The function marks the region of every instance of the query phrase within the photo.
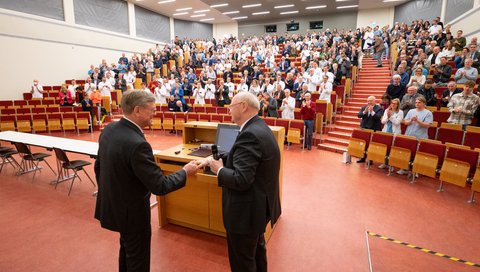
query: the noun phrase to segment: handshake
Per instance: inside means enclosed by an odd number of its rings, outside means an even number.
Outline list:
[[[222,159],[216,160],[211,156],[204,159],[191,161],[183,167],[188,176],[196,174],[198,170],[199,170],[205,167],[205,166],[209,166],[211,171],[214,173],[217,173],[219,169],[223,167],[223,163]]]

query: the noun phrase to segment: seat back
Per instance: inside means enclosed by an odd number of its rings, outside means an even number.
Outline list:
[[[438,163],[441,164],[443,163],[443,158],[444,160],[446,150],[446,146],[440,142],[438,141],[428,140],[422,139],[419,141],[418,152],[422,152],[424,153],[433,155],[438,157]]]
[[[444,122],[442,123],[441,123],[440,127],[443,128],[447,128],[457,130],[462,130],[462,125],[460,124],[455,124]]]
[[[14,144],[17,150],[20,154],[29,155],[31,155],[32,154],[30,150],[26,144],[19,142],[15,142],[12,144]]]
[[[443,143],[447,142],[457,144],[462,144],[464,131],[450,128],[440,127],[437,131],[437,136],[436,140],[440,141]]]
[[[62,149],[56,148],[55,147],[53,148],[56,156],[58,160],[64,163],[69,163],[69,160],[66,154]]]
[[[380,132],[374,132],[372,135],[370,143],[377,143],[384,144],[387,148],[387,155],[393,143],[394,135],[390,133]]]
[[[42,113],[44,114],[35,114],[31,116],[33,117],[32,124],[33,130],[36,132],[42,132],[47,131],[47,129],[46,122],[47,118],[46,114]]]
[[[465,132],[465,136],[464,140],[463,145],[468,146],[473,149],[478,148],[480,148],[480,132],[475,132],[466,130],[468,131]]]
[[[275,126],[275,122],[276,118],[272,117],[267,117],[263,118],[263,119],[268,126]]]

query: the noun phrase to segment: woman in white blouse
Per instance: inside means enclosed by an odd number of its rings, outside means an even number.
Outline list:
[[[384,114],[381,120],[381,122],[384,126],[382,130],[384,132],[386,132],[396,134],[401,134],[401,120],[402,122],[404,116],[403,111],[399,109],[400,104],[400,100],[398,98],[394,98],[391,102],[390,106],[384,111]],[[386,164],[382,164],[378,166],[378,168],[383,169],[387,167],[387,165]]]
[[[197,82],[197,85],[194,87],[193,92],[193,96],[195,99],[194,104],[199,104],[204,105],[205,103],[205,91],[202,87],[201,82]]]
[[[400,110],[400,101],[398,98],[394,98],[396,99],[393,99],[390,105],[384,112],[381,122],[384,126],[382,130],[383,132],[387,132],[395,134],[401,134],[401,122],[403,119],[404,115],[402,110]]]
[[[406,87],[415,86],[418,88],[422,87],[425,83],[426,79],[425,75],[423,75],[423,71],[422,68],[418,68],[414,71],[414,75],[412,76],[411,77],[409,82]]]
[[[253,79],[249,89],[249,92],[255,95],[256,97],[260,91],[260,86],[258,85],[258,81],[255,79]]]
[[[168,92],[166,87],[164,83],[163,82],[159,82],[159,86],[155,88],[155,92],[156,104],[167,104],[167,100],[169,92]]]

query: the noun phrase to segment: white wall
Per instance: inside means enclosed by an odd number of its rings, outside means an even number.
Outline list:
[[[239,36],[242,37],[242,34],[245,34],[245,37],[256,35],[265,35],[265,25],[277,25],[277,34],[282,35],[287,32],[286,29],[286,24],[293,20],[299,23],[299,30],[294,32],[289,32],[292,34],[305,34],[309,29],[309,21],[319,21],[323,20],[323,29],[315,30],[316,32],[323,31],[328,28],[331,29],[335,28],[340,29],[353,29],[356,27],[357,17],[357,11],[340,13],[328,15],[322,15],[306,17],[299,17],[289,18],[285,20],[253,22],[244,22],[239,24],[238,29]]]
[[[238,25],[237,21],[232,23],[214,24],[213,27],[213,36],[217,41],[223,39],[226,35],[226,37],[230,37],[232,34],[234,37],[238,37]]]
[[[0,99],[22,99],[22,93],[28,90],[34,78],[38,79],[43,85],[58,85],[70,78],[85,79],[90,64],[99,65],[102,59],[106,59],[108,63],[117,62],[122,52],[126,52],[129,57],[134,52],[146,52],[149,48],[154,47],[155,41],[150,41],[129,36],[70,24],[64,22],[8,10],[0,9],[0,42],[3,54],[2,59],[4,64],[0,78],[3,86],[0,95]]]
[[[452,33],[454,33],[459,29],[463,30],[464,35],[467,40],[467,44],[470,42],[471,38],[475,36],[480,37],[480,26],[478,22],[480,15],[480,4],[476,1],[473,9],[467,12],[463,15],[449,23],[452,25]]]
[[[373,26],[377,25],[381,27],[387,25],[393,26],[393,22],[394,18],[394,7],[389,8],[372,9],[366,10],[359,10],[357,16],[357,25],[356,23],[357,28],[360,28],[368,26]]]

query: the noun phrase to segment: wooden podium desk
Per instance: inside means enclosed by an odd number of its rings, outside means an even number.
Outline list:
[[[217,177],[214,175],[206,174],[200,171],[194,177],[188,177],[187,182],[185,187],[181,189],[164,196],[157,196],[158,202],[159,224],[162,227],[169,223],[175,224],[194,229],[223,236],[226,235],[222,219],[222,188],[218,186]],[[185,124],[183,131],[183,144],[168,149],[155,154],[156,161],[166,175],[179,170],[187,163],[193,160],[203,159],[204,158],[187,155],[200,145],[200,143],[215,143],[217,123],[205,122],[190,122]],[[283,151],[285,132],[284,127],[276,127],[272,126],[271,128],[279,145],[281,157],[280,178],[280,201],[282,193]],[[266,240],[270,237],[272,230],[269,223],[266,230]]]

